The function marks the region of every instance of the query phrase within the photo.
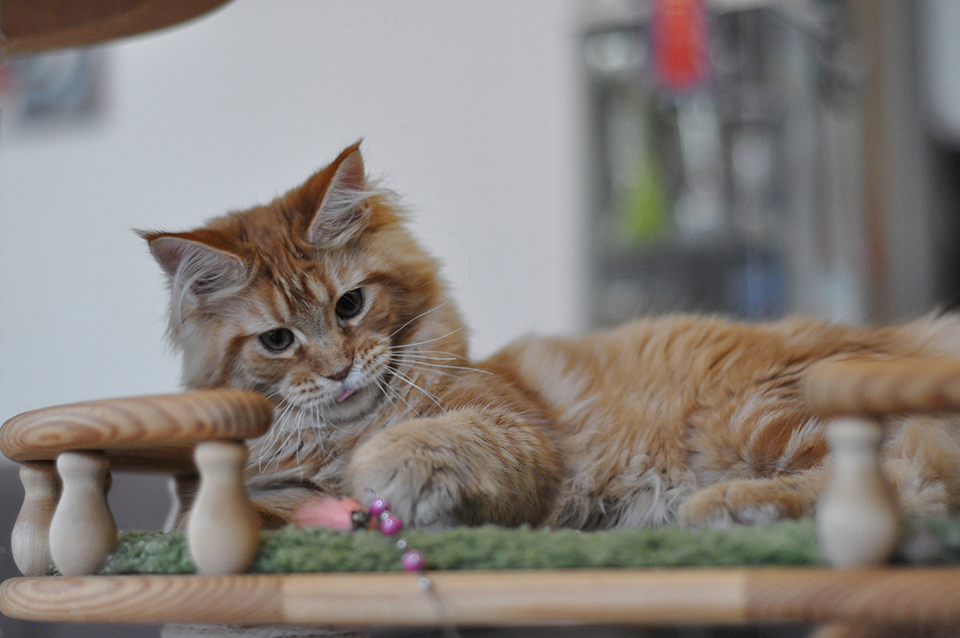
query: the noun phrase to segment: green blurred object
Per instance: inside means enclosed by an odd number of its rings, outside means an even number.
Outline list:
[[[626,189],[621,216],[625,226],[624,230],[631,243],[640,243],[662,236],[666,229],[670,215],[668,210],[669,202],[663,178],[663,173],[656,155],[648,147],[643,154],[642,160],[635,169],[633,178]]]

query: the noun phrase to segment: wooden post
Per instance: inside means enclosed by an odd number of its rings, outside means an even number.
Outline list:
[[[860,418],[839,418],[828,425],[827,438],[832,450],[832,463],[828,484],[817,505],[816,516],[821,552],[830,564],[837,567],[860,567],[882,563],[890,557],[896,546],[899,536],[899,518],[892,493],[880,471],[879,450],[884,430],[878,422]]]
[[[243,471],[248,454],[246,446],[241,442],[212,441],[199,444],[195,451],[195,460],[200,473],[200,487],[188,518],[186,535],[189,552],[199,571],[205,574],[227,574],[245,571],[255,558],[259,539],[259,521],[245,490],[243,479]]]
[[[51,563],[49,536],[51,520],[58,501],[60,489],[55,466],[52,461],[24,462],[20,467],[19,475],[24,488],[24,500],[18,517],[13,528],[11,538],[11,553],[15,563],[24,576],[39,576],[49,572]]]
[[[117,543],[117,527],[106,500],[105,489],[108,478],[109,460],[103,452],[63,452],[57,459],[57,466],[62,482],[62,494],[50,524],[50,550],[54,565],[66,576],[90,575],[96,572]]]

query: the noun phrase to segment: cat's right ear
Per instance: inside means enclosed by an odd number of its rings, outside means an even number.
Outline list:
[[[154,233],[139,233],[148,243],[152,254],[171,281],[174,291],[183,294],[189,293],[198,298],[206,297],[233,289],[243,284],[247,277],[246,267],[240,258],[228,252],[180,234]]]

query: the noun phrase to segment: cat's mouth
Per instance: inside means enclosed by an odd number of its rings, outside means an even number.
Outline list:
[[[359,398],[358,395],[364,394],[364,390],[368,389],[371,384],[361,370],[354,370],[345,378],[340,383],[339,392],[333,400],[335,405],[339,405],[348,402],[353,403]]]
[[[371,378],[368,370],[366,374],[357,370],[335,384],[321,388],[316,385],[303,392],[294,392],[285,399],[294,409],[315,413],[318,420],[335,424],[344,424],[364,418],[377,408],[382,399],[382,382]]]
[[[376,407],[381,398],[376,383],[372,383],[361,378],[352,379],[348,377],[326,400],[325,416],[328,420],[342,422],[351,421],[363,417]]]
[[[341,403],[345,401],[355,394],[356,390],[347,388],[334,400],[337,404]]]

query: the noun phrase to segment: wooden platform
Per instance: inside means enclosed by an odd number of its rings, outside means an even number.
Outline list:
[[[564,623],[664,625],[728,625],[844,621],[868,621],[886,624],[955,625],[960,622],[960,577],[954,568],[885,568],[854,570],[783,568],[742,569],[596,570],[445,572],[429,573],[436,597],[424,592],[415,573],[278,575],[30,577],[9,579],[0,585],[0,611],[11,617],[41,621],[156,623],[174,622],[255,625],[281,624],[402,625],[532,625]]]
[[[878,452],[888,412],[960,412],[960,361],[844,362],[820,365],[804,377],[804,396],[817,412],[831,418],[827,434],[833,454],[833,478],[816,507],[821,551],[833,568],[634,569],[430,572],[426,590],[421,575],[405,573],[295,574],[245,574],[255,554],[258,532],[241,480],[246,448],[238,439],[261,435],[269,426],[273,406],[262,396],[221,390],[172,396],[130,398],[55,407],[14,417],[0,429],[0,451],[20,463],[26,497],[14,534],[12,552],[25,576],[0,583],[0,613],[25,620],[106,623],[194,623],[240,625],[530,626],[561,623],[660,625],[724,625],[850,622],[892,626],[960,627],[960,569],[881,566],[896,546],[899,517],[880,471]],[[116,544],[116,528],[104,496],[109,470],[128,468],[181,472],[195,461],[201,484],[187,525],[187,546],[202,575],[130,576],[92,576]],[[40,576],[53,561],[66,576]],[[224,503],[230,503],[236,516],[224,516]],[[192,461],[180,448],[195,448]]]

